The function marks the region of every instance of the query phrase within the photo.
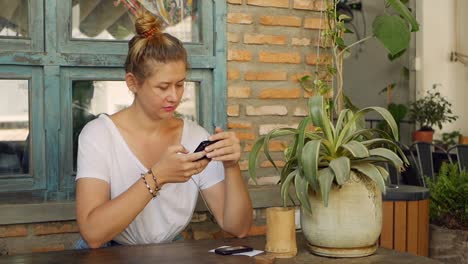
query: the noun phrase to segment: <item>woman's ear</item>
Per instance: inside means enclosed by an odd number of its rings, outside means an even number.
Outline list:
[[[139,83],[137,78],[136,77],[133,73],[126,73],[125,75],[125,79],[127,86],[132,93],[135,94],[136,94],[139,87]]]

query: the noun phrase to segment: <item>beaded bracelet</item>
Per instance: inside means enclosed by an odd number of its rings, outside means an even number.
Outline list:
[[[148,174],[151,174],[153,179],[155,183],[156,192],[157,190],[158,192],[161,188],[160,189],[156,176],[154,174],[154,173],[151,168],[150,168],[148,172]]]
[[[154,199],[158,194],[159,190],[159,186],[158,188],[157,183],[153,174],[151,170],[147,173],[143,173],[142,172],[141,177],[149,192],[152,196]],[[151,189],[151,188],[147,181],[146,180],[145,175],[149,173],[153,176],[153,181],[154,179],[156,184],[156,188],[155,190]]]

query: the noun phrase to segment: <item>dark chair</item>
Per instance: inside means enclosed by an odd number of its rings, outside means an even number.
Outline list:
[[[416,154],[415,155],[419,172],[419,175],[422,186],[426,187],[425,177],[430,177],[428,178],[434,179],[436,174],[439,170],[442,163],[445,162],[450,162],[451,164],[451,159],[447,151],[439,146],[426,142],[415,142],[410,146],[410,151]]]
[[[389,173],[389,184],[394,185],[402,185],[400,184],[410,185],[423,186],[423,184],[420,180],[419,171],[416,159],[413,153],[411,152],[409,147],[402,143],[398,143],[398,144],[405,154],[405,155],[408,160],[409,164],[406,165],[405,170],[401,172],[396,169],[391,163],[385,163],[386,168]]]
[[[447,151],[449,154],[454,153],[456,154],[457,161],[459,168],[460,171],[464,170],[468,170],[468,145],[464,145],[460,144],[461,145],[456,145],[448,149],[448,151]]]

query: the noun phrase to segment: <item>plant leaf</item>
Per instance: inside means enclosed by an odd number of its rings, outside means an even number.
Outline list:
[[[333,172],[329,166],[318,171],[318,180],[320,184],[321,195],[324,203],[325,208],[326,207],[328,206],[329,194],[333,182],[334,176]]]
[[[387,109],[380,107],[368,107],[362,109],[355,113],[355,114],[351,120],[347,123],[340,134],[339,133],[338,139],[336,145],[338,146],[342,144],[343,140],[347,133],[355,123],[358,120],[364,117],[364,115],[372,111],[374,111],[378,113],[382,116],[389,126],[392,132],[395,141],[399,141],[398,130],[398,128],[395,121],[393,117]],[[368,129],[363,129],[364,132],[371,131]]]
[[[347,143],[340,146],[342,147],[339,148],[343,148],[349,151],[354,157],[358,158],[362,158],[369,157],[369,152],[365,145],[357,141],[351,141]]]
[[[263,145],[265,139],[264,137],[260,137],[253,145],[249,155],[249,172],[250,176],[255,183],[257,184],[256,169],[258,156],[259,152]]]
[[[407,6],[404,5],[401,1],[397,0],[387,0],[387,3],[399,14],[408,22],[411,24],[411,32],[415,32],[419,30],[419,25],[418,23],[410,11]]]
[[[309,199],[308,194],[308,186],[309,186],[306,180],[303,175],[302,175],[300,170],[297,170],[297,173],[294,180],[295,180],[295,188],[297,197],[299,200],[303,209],[304,209],[311,213],[311,208]]]
[[[281,195],[283,202],[283,206],[286,207],[286,201],[288,197],[290,186],[292,179],[296,176],[297,172],[297,170],[293,170],[295,171],[290,172],[286,178],[284,182],[281,183]]]
[[[315,192],[319,192],[319,185],[317,180],[318,174],[318,168],[320,149],[321,144],[321,140],[312,140],[307,142],[304,147],[302,151],[302,160],[304,175],[307,181],[312,187]]]
[[[337,184],[342,185],[349,180],[350,176],[350,171],[351,169],[350,162],[349,158],[343,156],[338,158],[331,161],[329,166],[333,171],[336,178]]]
[[[389,161],[399,170],[403,169],[403,162],[397,154],[390,150],[385,148],[374,148],[376,149],[371,149],[369,152],[371,156],[375,156],[382,157]]]
[[[387,49],[391,56],[396,56],[396,55],[409,47],[410,39],[410,31],[405,21],[401,17],[393,15],[383,14],[376,17],[373,23],[373,32],[375,36],[384,46]]]
[[[378,169],[382,176],[385,181],[389,180],[388,179],[389,174],[387,170],[388,169],[386,169],[383,167],[376,165],[375,165],[377,169]]]
[[[383,193],[385,193],[385,183],[383,177],[380,172],[376,167],[375,165],[368,163],[358,163],[356,164],[352,164],[351,168],[356,170],[373,180],[377,185],[382,192]]]
[[[292,128],[280,128],[271,131],[265,136],[259,138],[253,145],[249,155],[249,168],[248,168],[250,176],[257,185],[256,167],[257,167],[258,156],[261,149],[265,145],[267,145],[267,151],[268,149],[268,143],[271,138],[273,138],[285,136],[292,135],[296,134],[296,130]],[[268,150],[266,154],[270,162],[277,168],[270,156]],[[265,140],[268,139],[268,141]]]
[[[305,137],[306,133],[307,125],[310,123],[311,119],[310,117],[305,117],[300,123],[297,129],[298,133],[298,138],[297,153],[299,170],[302,170],[302,159],[303,149],[305,141]]]
[[[324,97],[322,96],[314,96],[309,99],[309,114],[312,120],[314,126],[319,127],[321,128],[325,135],[327,139],[332,143],[334,138],[330,124],[330,122],[327,115],[327,111],[325,105]]]

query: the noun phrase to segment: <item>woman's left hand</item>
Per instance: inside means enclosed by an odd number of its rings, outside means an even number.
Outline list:
[[[233,166],[237,166],[239,160],[241,155],[241,150],[240,141],[234,132],[227,132],[216,126],[215,134],[209,137],[209,140],[212,141],[219,140],[219,141],[205,148],[206,153],[207,152],[206,156],[211,159],[217,161],[222,161],[226,169]]]

